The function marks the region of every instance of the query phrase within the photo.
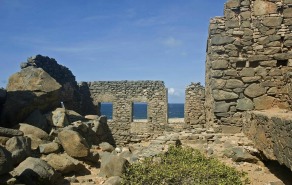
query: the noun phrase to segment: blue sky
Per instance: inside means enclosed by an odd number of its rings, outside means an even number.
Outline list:
[[[128,80],[163,80],[169,90],[169,102],[184,102],[184,88],[192,82],[200,82],[204,85],[206,43],[209,21],[213,16],[222,16],[225,0],[90,0],[83,1],[77,0],[0,0],[0,20],[1,24],[0,35],[0,87],[5,87],[10,75],[20,70],[19,65],[33,55],[40,54],[54,58],[61,64],[69,68],[76,77],[76,81]]]

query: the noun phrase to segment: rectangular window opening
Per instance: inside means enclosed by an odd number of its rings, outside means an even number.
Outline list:
[[[277,60],[277,67],[284,66],[288,66],[288,60]]]
[[[100,105],[100,109],[101,115],[105,115],[108,119],[108,120],[112,120],[113,118],[113,103],[109,102],[101,102]]]
[[[250,66],[251,68],[255,68],[259,66],[260,64],[260,62],[256,61],[254,62],[250,62]]]
[[[148,108],[148,104],[145,102],[133,102],[132,107],[132,121],[135,122],[147,122],[148,114],[147,110]]]
[[[236,68],[242,68],[246,67],[246,62],[244,61],[240,61],[236,63]]]

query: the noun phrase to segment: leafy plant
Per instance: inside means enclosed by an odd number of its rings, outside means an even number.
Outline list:
[[[122,184],[129,185],[198,185],[240,185],[245,184],[248,180],[245,176],[246,174],[242,172],[236,171],[235,168],[229,167],[223,164],[216,159],[206,157],[197,150],[190,148],[177,147],[171,146],[166,154],[161,154],[156,157],[152,158],[147,158],[141,163],[132,164],[132,165],[128,167],[123,175],[123,180]]]

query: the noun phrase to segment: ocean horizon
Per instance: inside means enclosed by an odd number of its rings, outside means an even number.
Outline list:
[[[168,103],[168,118],[184,118],[184,103]],[[133,109],[133,119],[147,119],[147,104],[145,103],[135,103]],[[112,103],[101,103],[101,115],[103,115],[107,116],[108,119],[112,119],[112,115],[113,109]]]

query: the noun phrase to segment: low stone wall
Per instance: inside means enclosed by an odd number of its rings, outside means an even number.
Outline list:
[[[291,131],[292,127],[291,123],[292,121],[292,116],[291,112],[286,112],[282,110],[268,110],[266,111],[256,111],[246,112],[245,115],[243,129],[244,133],[253,141],[254,141],[255,145],[268,159],[273,160],[277,160],[281,164],[285,164],[288,168],[292,169],[292,135]]]
[[[165,87],[164,82],[160,81],[98,81],[94,82],[83,83],[82,87],[88,86],[88,88],[95,105],[98,105],[103,102],[109,102],[113,103],[113,119],[109,121],[109,125],[117,143],[121,144],[130,142],[131,141],[133,142],[146,139],[157,133],[161,133],[168,120],[167,90]],[[143,102],[147,103],[147,122],[135,122],[133,116],[133,102]]]
[[[194,128],[205,127],[206,122],[205,117],[205,109],[204,105],[205,99],[205,90],[203,86],[199,83],[193,83],[187,87],[185,92],[185,104],[184,117],[185,123],[190,125]]]

